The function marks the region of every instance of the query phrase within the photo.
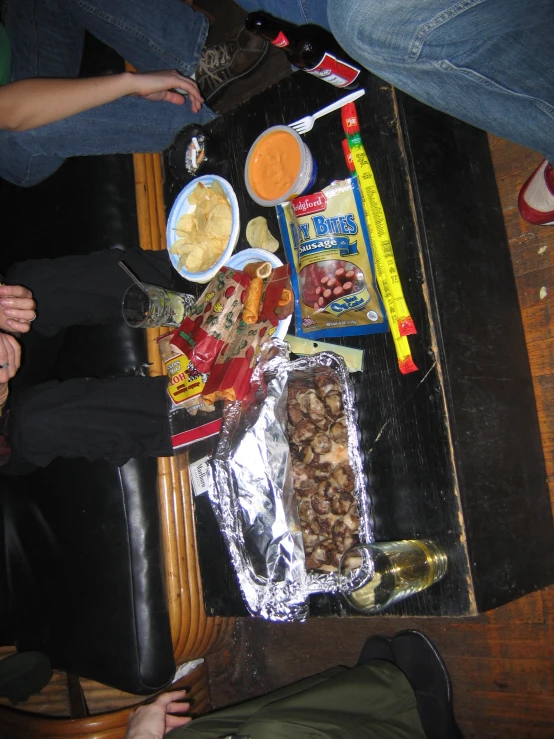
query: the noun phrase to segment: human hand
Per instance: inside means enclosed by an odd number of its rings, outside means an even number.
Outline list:
[[[175,715],[173,714],[189,710],[190,704],[181,702],[186,696],[186,691],[174,691],[161,694],[153,703],[142,705],[130,714],[128,724],[126,739],[160,739],[172,729],[183,726],[191,721],[191,717]]]
[[[36,317],[36,304],[33,299],[31,291],[20,285],[0,285],[0,331],[27,333],[31,327],[31,323]]]
[[[14,377],[20,367],[21,353],[21,349],[19,344],[15,338],[9,334],[0,333],[0,397],[3,397],[6,389],[5,386],[10,379]]]
[[[198,113],[204,101],[197,84],[191,79],[182,75],[174,69],[145,73],[133,73],[133,85],[135,89],[133,94],[154,101],[164,101],[179,105],[183,105],[186,101],[183,93],[187,93],[194,113]],[[174,92],[178,89],[182,92]]]

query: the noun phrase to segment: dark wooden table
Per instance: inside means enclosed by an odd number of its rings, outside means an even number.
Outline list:
[[[357,390],[361,438],[377,540],[433,537],[447,549],[450,569],[442,582],[387,611],[392,615],[466,616],[501,605],[554,581],[553,526],[534,398],[515,284],[486,134],[404,96],[370,74],[364,81],[368,93],[356,103],[362,126],[362,137],[376,176],[408,305],[419,331],[409,340],[419,372],[404,376],[399,373],[391,334],[351,338],[343,343],[364,349],[364,371],[353,376]],[[315,111],[345,93],[299,72],[210,124],[208,131],[221,152],[213,171],[231,181],[241,208],[241,233],[237,250],[247,246],[243,232],[249,219],[263,214],[276,236],[279,232],[274,209],[260,208],[248,197],[243,178],[245,157],[256,136],[270,125],[290,122]],[[207,613],[226,615],[245,614],[207,500],[196,499],[198,538]],[[339,112],[318,121],[305,139],[319,166],[314,191],[348,175],[341,148],[342,132]],[[318,595],[310,600],[310,615],[353,615],[339,598]],[[185,181],[167,170],[165,199],[168,210]]]

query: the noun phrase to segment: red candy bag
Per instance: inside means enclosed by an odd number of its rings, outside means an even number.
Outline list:
[[[242,316],[246,293],[251,278],[243,272],[223,267],[215,276],[172,337],[170,345],[185,355],[199,372],[209,375],[202,391],[202,397],[207,404],[220,400],[243,400],[249,389],[252,372],[263,344],[275,333],[276,327],[287,306],[279,305],[285,293],[291,294],[290,273],[289,265],[285,265],[274,270],[270,279],[265,283],[258,321],[254,324],[245,323]]]
[[[171,342],[172,346],[186,355],[200,373],[209,373],[224,345],[229,342],[229,337],[242,312],[245,294],[250,278],[242,272],[223,267],[210,282],[179,328],[174,332]]]

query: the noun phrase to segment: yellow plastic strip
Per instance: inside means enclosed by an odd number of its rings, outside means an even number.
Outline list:
[[[416,328],[406,305],[395,261],[386,219],[372,169],[361,139],[355,105],[351,103],[343,108],[343,125],[347,138],[347,146],[343,146],[346,154],[349,150],[352,161],[349,165],[355,172],[359,182],[365,216],[371,240],[377,279],[387,314],[398,360],[400,371],[404,374],[418,370],[413,361],[407,335],[416,333]]]
[[[401,337],[416,333],[415,326],[407,308],[397,268],[384,212],[372,169],[359,134],[348,136],[348,141],[359,183],[371,237],[375,259],[380,262],[381,278],[387,282],[389,298],[393,304]]]
[[[353,146],[351,150],[356,169],[356,173],[360,181],[363,206],[371,239],[378,285],[381,293],[387,314],[398,360],[400,371],[404,374],[418,370],[412,358],[410,346],[406,335],[401,335],[400,327],[405,319],[399,317],[397,310],[401,302],[394,287],[395,284],[399,287],[399,282],[395,283],[390,279],[390,273],[387,269],[382,239],[378,235],[378,230],[372,212],[372,206],[363,185],[365,162],[369,163],[363,147]]]

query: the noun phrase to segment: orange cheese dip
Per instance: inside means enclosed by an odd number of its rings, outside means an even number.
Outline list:
[[[301,159],[300,147],[292,134],[285,131],[275,131],[262,138],[256,146],[252,154],[249,166],[249,174],[250,186],[260,198],[271,201],[281,198],[293,185],[300,171]]]

